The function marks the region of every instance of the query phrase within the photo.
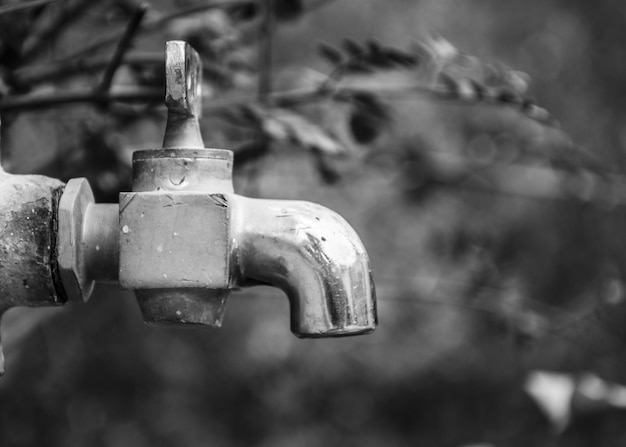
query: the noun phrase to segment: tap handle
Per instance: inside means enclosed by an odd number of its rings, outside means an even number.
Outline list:
[[[165,101],[168,111],[167,124],[162,148],[178,148],[182,149],[205,148],[201,135],[198,121],[202,113],[202,65],[198,54],[190,45],[183,41],[167,41],[166,46],[165,62],[166,80],[166,94]]]

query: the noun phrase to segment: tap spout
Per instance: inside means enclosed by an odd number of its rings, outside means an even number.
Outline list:
[[[307,202],[254,199],[233,195],[231,199],[231,218],[234,282],[240,286],[259,285],[263,284],[275,286],[283,290],[290,301],[291,329],[296,336],[306,338],[326,337],[361,334],[373,331],[377,323],[375,292],[368,255],[357,234],[343,218],[336,213],[319,205]]]

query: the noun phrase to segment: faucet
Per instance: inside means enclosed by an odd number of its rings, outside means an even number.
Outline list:
[[[118,282],[122,288],[134,290],[145,323],[160,325],[190,325],[221,326],[227,298],[231,290],[256,285],[270,285],[283,290],[290,301],[291,329],[297,337],[327,337],[361,334],[373,331],[377,323],[375,292],[368,255],[357,234],[341,216],[326,208],[309,202],[247,198],[234,193],[232,178],[233,152],[226,150],[204,148],[198,121],[202,114],[201,87],[201,62],[195,50],[181,40],[166,43],[166,90],[167,122],[162,148],[138,151],[133,154],[132,191],[119,193],[119,204],[97,204],[86,178],[71,179],[64,185],[57,180],[35,175],[11,175],[0,169],[0,228],[0,314],[13,306],[53,306],[88,300],[97,281]],[[0,372],[4,369],[0,350]]]
[[[201,116],[201,62],[195,50],[184,41],[171,41],[166,44],[166,90],[167,122],[162,148],[134,152],[132,191],[120,193],[119,206],[95,204],[87,180],[74,178],[68,182],[59,204],[59,268],[66,292],[78,300],[85,300],[98,279],[118,281],[122,288],[134,290],[145,322],[153,324],[194,324],[220,327],[222,323],[226,301],[231,290],[254,285],[272,285],[284,291],[290,301],[291,329],[297,337],[324,337],[360,334],[372,331],[377,323],[375,293],[368,256],[357,234],[340,215],[322,206],[302,201],[252,199],[234,194],[232,180],[233,153],[229,150],[204,148],[198,120]]]

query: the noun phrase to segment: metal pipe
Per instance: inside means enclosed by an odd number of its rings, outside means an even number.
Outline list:
[[[119,204],[90,204],[87,208],[84,218],[82,239],[83,249],[83,257],[88,278],[95,281],[117,282],[119,274],[119,245],[118,241],[119,229]]]
[[[56,233],[58,202],[65,184],[57,180],[37,175],[12,175],[0,170],[0,315],[11,306],[54,306],[63,304],[68,300],[58,274],[56,248],[58,241]]]

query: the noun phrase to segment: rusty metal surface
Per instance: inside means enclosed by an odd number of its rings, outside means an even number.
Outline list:
[[[57,180],[35,175],[11,175],[3,171],[0,166],[0,189],[2,196],[0,203],[0,278],[0,316],[11,307],[22,306],[34,307],[63,305],[67,300],[57,269],[56,244],[57,206],[64,184]],[[4,357],[0,345],[0,374],[4,373]]]
[[[57,273],[56,238],[57,212],[58,201],[64,186],[62,182],[42,176],[28,175],[10,175],[0,169],[0,188],[2,195],[0,202],[0,275],[0,314],[12,306],[52,306],[63,304],[67,299]]]

